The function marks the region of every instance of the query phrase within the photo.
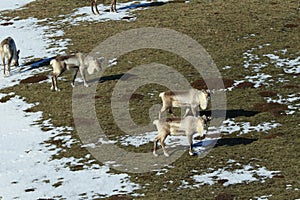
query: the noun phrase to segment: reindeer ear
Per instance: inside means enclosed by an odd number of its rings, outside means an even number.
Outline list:
[[[20,50],[17,50],[17,54],[19,55],[20,54]]]

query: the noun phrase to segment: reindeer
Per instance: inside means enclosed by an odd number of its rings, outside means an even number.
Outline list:
[[[96,14],[100,15],[100,13],[97,7],[97,0],[92,0],[91,3],[91,9],[94,15],[95,14]],[[116,5],[116,1],[118,0],[111,0],[111,3],[110,12],[117,12]],[[97,13],[95,13],[94,9],[95,7],[96,12]]]
[[[158,135],[155,137],[153,154],[154,156],[158,156],[156,152],[157,148],[157,142],[160,141],[164,154],[166,157],[170,157],[166,150],[164,142],[168,135],[186,135],[189,143],[189,153],[190,155],[194,155],[192,146],[193,142],[193,136],[197,131],[200,135],[200,137],[204,137],[204,127],[207,126],[207,122],[211,118],[207,118],[204,114],[203,116],[196,117],[192,116],[187,116],[187,117],[183,119],[177,118],[168,118],[164,119],[154,120],[153,123],[156,127],[158,131]]]
[[[208,101],[210,97],[210,91],[206,90],[189,89],[189,90],[169,91],[163,92],[159,94],[159,97],[161,97],[163,105],[160,111],[159,112],[159,119],[161,118],[161,114],[168,109],[169,109],[169,113],[172,113],[172,107],[187,107],[185,115],[184,114],[183,119],[189,112],[191,108],[191,110],[194,116],[197,116],[196,109],[199,105],[202,110],[205,110],[207,107]]]
[[[4,68],[4,74],[5,76],[9,76],[10,74],[10,70],[11,64],[15,66],[19,66],[19,61],[18,63],[20,50],[17,50],[16,45],[14,41],[11,37],[8,37],[2,41],[1,44],[0,49],[1,53],[2,61]],[[6,60],[7,62],[7,69],[8,73],[6,73]]]
[[[96,59],[90,56],[86,56],[86,57],[81,53],[76,53],[78,54],[63,56],[58,56],[54,59],[50,61],[50,65],[52,65],[53,70],[51,91],[52,90],[60,91],[60,90],[57,85],[57,77],[61,75],[64,71],[72,69],[74,69],[74,73],[73,78],[71,84],[73,88],[75,85],[75,81],[78,71],[80,71],[80,73],[84,82],[84,86],[88,87],[89,86],[86,81],[85,77],[84,70],[87,70],[89,74],[93,74],[94,70],[99,71],[101,70],[101,64],[103,60],[103,58]]]

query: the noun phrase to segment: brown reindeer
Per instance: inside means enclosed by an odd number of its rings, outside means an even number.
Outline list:
[[[100,15],[100,13],[97,7],[97,0],[92,0],[91,3],[91,9],[93,13],[93,14],[97,14]],[[111,3],[110,12],[117,12],[116,5],[116,0],[111,0]],[[95,7],[96,13],[94,10]]]

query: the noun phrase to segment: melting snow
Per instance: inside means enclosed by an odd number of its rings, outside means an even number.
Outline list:
[[[271,103],[276,103],[288,105],[288,111],[286,111],[286,114],[293,114],[298,111],[300,110],[300,93],[296,93],[294,94],[287,95],[287,97],[283,97],[283,96],[279,94],[278,93],[276,98],[272,97],[267,97],[265,98],[268,103],[273,102]]]
[[[132,12],[136,10],[140,10],[147,9],[147,7],[143,7],[128,9],[126,7],[130,7],[131,5],[138,4],[148,4],[156,1],[129,1],[131,2],[123,3],[117,3],[117,7],[118,11],[117,13],[111,12],[106,12],[110,9],[110,5],[97,4],[99,5],[97,7],[101,15],[94,15],[91,10],[90,6],[83,7],[81,8],[75,9],[74,13],[70,14],[66,16],[62,16],[65,18],[62,20],[58,22],[62,24],[66,23],[70,23],[72,25],[79,25],[80,22],[104,22],[112,20],[123,20],[132,21],[136,19],[135,15]],[[158,1],[161,2],[169,2],[166,0],[164,1]]]
[[[115,174],[109,173],[109,167],[105,165],[101,166],[97,164],[85,165],[94,162],[90,160],[85,163],[81,160],[73,157],[57,159],[52,160],[51,157],[55,155],[61,149],[55,145],[50,145],[45,142],[51,139],[54,140],[62,140],[65,146],[69,146],[78,141],[70,140],[71,136],[69,131],[73,129],[66,127],[58,127],[60,128],[51,127],[52,131],[42,132],[39,126],[33,124],[42,117],[42,112],[30,113],[25,113],[22,111],[33,106],[28,104],[18,97],[15,97],[5,103],[0,103],[0,112],[6,117],[1,118],[0,143],[1,150],[0,159],[1,163],[0,168],[0,180],[1,196],[5,199],[11,199],[15,198],[26,199],[51,198],[59,197],[70,199],[76,199],[86,197],[91,198],[99,196],[105,196],[117,194],[130,193],[134,190],[140,187],[136,184],[130,182],[128,174]],[[75,166],[79,165],[83,166],[83,170],[72,171],[67,167],[68,165]],[[51,126],[49,121],[45,121],[44,126]]]
[[[246,134],[254,131],[259,132],[267,132],[272,129],[276,128],[277,127],[282,125],[274,121],[270,122],[263,122],[258,124],[254,126],[251,126],[250,122],[236,122],[232,119],[228,119],[224,121],[223,124],[220,129],[221,132],[227,134],[231,134],[235,132],[239,132],[238,136],[239,135]]]
[[[10,10],[19,8],[35,0],[1,0],[0,3],[0,11],[6,10]]]
[[[20,64],[22,64],[30,59],[35,58],[44,58],[51,57],[57,54],[64,52],[67,48],[68,40],[64,41],[56,41],[52,38],[62,36],[64,32],[55,30],[49,31],[54,27],[44,26],[38,26],[38,20],[34,18],[27,18],[29,19],[17,20],[12,20],[13,25],[7,26],[1,26],[0,32],[1,40],[9,36],[10,36],[15,40],[17,48],[20,49],[20,57],[21,59]],[[54,47],[49,48],[50,44]]]
[[[284,58],[280,58],[280,56],[272,54],[265,54],[264,56],[268,57],[270,59],[271,63],[275,64],[275,66],[283,69],[285,73],[290,74],[299,74],[300,72],[300,56],[294,59]],[[287,51],[282,51],[283,53],[281,54],[285,54],[286,52]]]
[[[196,183],[192,185],[186,181],[182,181],[180,188],[196,188],[200,187],[205,184],[212,185],[219,182],[223,184],[223,186],[228,186],[233,184],[237,184],[246,183],[257,181],[264,182],[268,179],[273,177],[274,175],[278,175],[281,171],[270,171],[263,167],[257,166],[259,165],[253,166],[249,164],[242,166],[238,163],[236,163],[231,160],[229,163],[229,166],[215,170],[214,169],[210,169],[211,172],[207,173],[193,175],[192,177]]]
[[[272,83],[283,82],[289,82],[289,80],[283,78],[284,74],[278,74],[276,77],[262,72],[263,69],[267,67],[273,67],[269,64],[273,64],[276,67],[282,69],[284,73],[289,74],[296,74],[296,75],[300,73],[300,56],[294,56],[294,58],[282,58],[280,57],[286,55],[287,51],[286,49],[282,50],[275,51],[274,53],[264,54],[263,57],[267,57],[271,60],[268,62],[263,62],[261,57],[257,54],[255,54],[255,51],[262,49],[267,46],[270,46],[270,44],[266,44],[264,45],[260,45],[256,47],[250,49],[243,53],[244,62],[243,63],[243,68],[252,70],[250,71],[255,73],[244,77],[244,79],[236,81],[236,83],[232,88],[228,88],[227,90],[231,90],[238,85],[237,83],[241,83],[246,81],[254,83],[254,87],[257,88],[263,85],[269,86],[274,84]],[[222,69],[230,69],[230,66],[226,66]]]

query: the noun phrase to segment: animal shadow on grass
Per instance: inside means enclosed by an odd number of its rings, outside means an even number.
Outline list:
[[[200,111],[200,115],[204,115],[215,118],[222,117],[224,117],[224,113],[226,113],[225,118],[228,119],[232,118],[241,117],[239,116],[251,117],[259,113],[258,111],[249,111],[242,109],[235,109],[233,110],[216,110],[212,111],[210,110],[204,111]],[[213,117],[212,115],[213,112]]]
[[[126,73],[126,74],[121,73],[123,74],[111,75],[102,77],[99,79],[99,83],[102,83],[108,81],[116,80],[120,80],[124,81],[127,80],[132,77],[136,75]]]
[[[50,65],[50,61],[56,57],[51,57],[49,58],[45,58],[41,59],[28,62],[27,62],[20,66],[22,67],[26,66],[30,66],[31,67],[25,70],[26,71],[30,70],[44,66],[46,66]]]
[[[210,146],[210,144],[214,144],[214,148],[222,146],[230,146],[243,145],[247,145],[252,143],[253,142],[257,141],[259,139],[241,138],[222,138],[217,140],[215,144],[214,143],[216,139],[208,140],[204,141],[200,141],[193,144],[193,147],[197,147]]]
[[[95,83],[93,82],[103,83],[109,81],[120,80],[125,81],[131,78],[137,76],[132,74],[127,73],[125,74],[121,73],[123,74],[110,75],[108,76],[104,76],[97,78],[93,78],[95,79],[88,80],[88,83]]]
[[[216,142],[215,147],[224,146],[230,146],[243,145],[247,145],[252,143],[253,142],[257,141],[258,139],[254,138],[256,139],[244,138],[220,138],[222,139],[218,139],[217,144]]]

